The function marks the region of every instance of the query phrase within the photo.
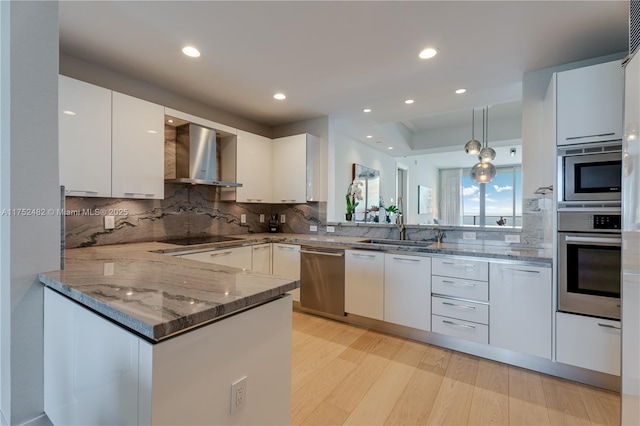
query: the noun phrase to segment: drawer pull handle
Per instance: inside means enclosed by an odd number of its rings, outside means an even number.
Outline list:
[[[278,249],[285,250],[292,250],[296,249],[294,247],[286,246],[277,246]]]
[[[212,257],[225,255],[232,254],[232,251],[224,251],[226,252],[221,252],[211,253],[210,256]]]
[[[621,328],[612,325],[600,323],[598,323],[598,326],[602,327],[607,328],[618,330],[621,330]]]
[[[66,191],[65,189],[65,194],[77,193],[96,194],[98,193],[98,191],[88,190],[81,190],[71,189],[67,189]]]
[[[419,262],[422,260],[420,259],[402,258],[397,257],[393,257],[394,260],[405,261],[415,262]]]
[[[598,134],[581,136],[568,137],[564,139],[568,141],[572,140],[576,140],[585,138],[600,137],[614,136],[616,134],[614,133],[605,133],[603,134]]]
[[[466,309],[475,310],[476,308],[476,307],[468,305],[459,305],[454,303],[448,302],[442,302],[443,305],[445,305],[453,307]]]
[[[127,196],[141,196],[146,197],[146,196],[150,197],[155,195],[155,193],[147,193],[129,192],[125,192],[124,195]]]
[[[281,199],[281,202],[286,203],[291,203],[296,202],[296,199]]]
[[[355,253],[351,253],[352,256],[357,257],[371,258],[375,258],[377,256],[370,254],[365,254]]]
[[[476,287],[476,284],[472,283],[460,282],[456,282],[447,280],[443,280],[442,283],[443,283],[455,286],[467,287],[471,288]]]
[[[267,249],[270,247],[268,246],[255,246],[254,245],[253,250],[265,249]]]
[[[450,265],[454,267],[454,268],[461,269],[471,270],[476,268],[478,266],[475,264],[463,264],[452,262],[443,262],[444,265]]]
[[[540,271],[534,270],[530,270],[513,268],[505,267],[501,267],[500,269],[504,271],[510,271],[526,273],[539,274],[540,274]]]
[[[250,201],[260,202],[263,200],[259,198],[247,198],[247,201],[252,202]]]
[[[459,323],[452,322],[452,321],[445,320],[441,321],[445,324],[446,324],[463,328],[467,329],[471,329],[475,330],[476,328],[476,327],[471,325]]]

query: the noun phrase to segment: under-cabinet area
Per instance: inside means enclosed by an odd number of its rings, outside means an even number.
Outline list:
[[[295,309],[401,336],[564,377],[613,388],[619,379],[620,330],[619,322],[557,312],[554,307],[556,302],[551,263],[476,256],[363,249],[362,244],[344,243],[344,314],[329,313],[300,305],[299,289],[293,290]],[[300,259],[301,244],[290,241],[205,251],[184,255],[184,258],[228,265],[232,255],[244,253],[244,268],[256,270],[258,264],[269,264],[273,274],[301,280],[301,288],[322,284],[314,282],[314,273],[302,270]],[[303,239],[302,248],[309,244],[308,238]]]

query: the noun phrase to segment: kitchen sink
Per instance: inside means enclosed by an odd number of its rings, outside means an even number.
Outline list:
[[[432,241],[416,241],[406,240],[384,239],[368,239],[359,241],[361,243],[365,243],[387,245],[403,246],[416,247],[429,247],[435,243]]]

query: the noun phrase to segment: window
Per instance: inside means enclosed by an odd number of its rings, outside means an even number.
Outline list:
[[[440,208],[442,217],[447,219],[445,224],[456,225],[496,226],[518,227],[522,226],[522,178],[521,165],[497,167],[497,175],[493,182],[486,184],[479,184],[471,180],[468,169],[440,170],[440,178],[442,195],[441,200],[449,199],[446,203],[441,202]]]

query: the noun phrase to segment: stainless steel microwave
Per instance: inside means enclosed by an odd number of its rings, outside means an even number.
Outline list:
[[[558,149],[558,203],[559,207],[574,207],[578,206],[595,207],[619,207],[621,203],[622,149],[621,140],[612,142],[598,143],[568,146],[564,146]]]

